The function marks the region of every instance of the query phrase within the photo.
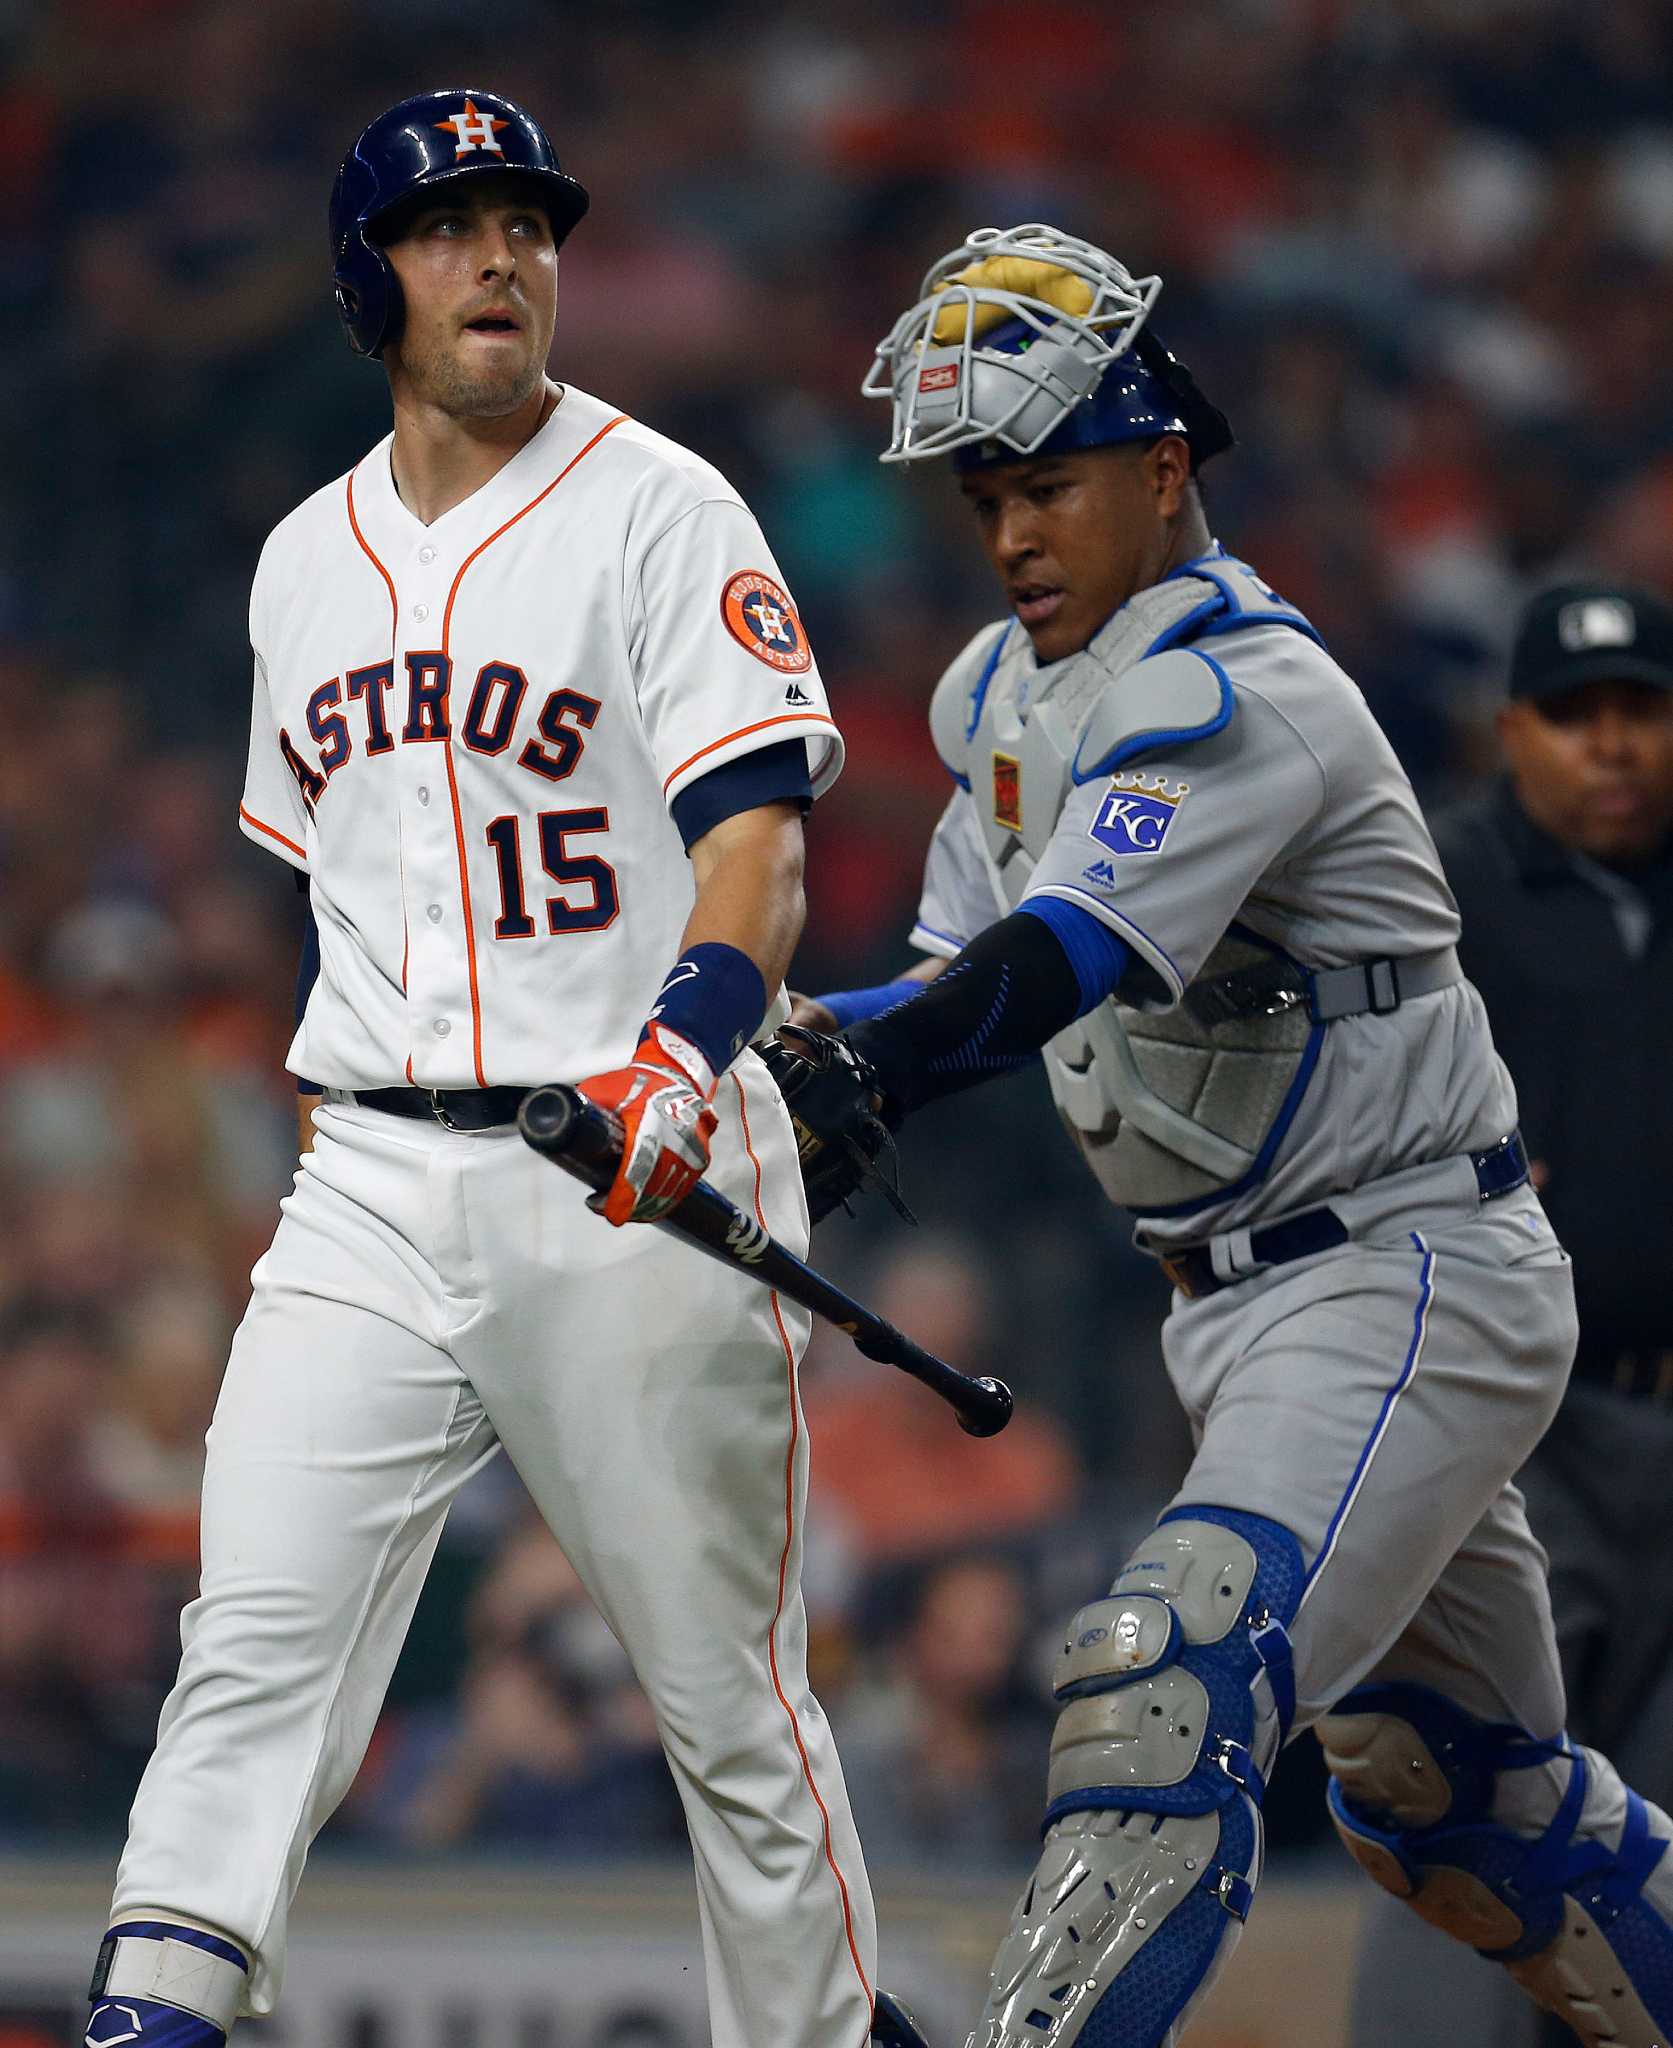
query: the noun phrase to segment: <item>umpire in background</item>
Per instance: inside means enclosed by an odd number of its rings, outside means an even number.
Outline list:
[[[1489,793],[1436,818],[1434,834],[1463,918],[1463,968],[1484,996],[1497,1045],[1514,1078],[1534,1177],[1555,1229],[1574,1261],[1580,1341],[1570,1387],[1552,1427],[1521,1476],[1534,1530],[1550,1551],[1552,1598],[1574,1738],[1610,1754],[1629,1783],[1660,1805],[1673,1803],[1673,1552],[1666,1509],[1673,1464],[1673,1206],[1666,1175],[1673,1148],[1673,605],[1643,590],[1598,582],[1569,582],[1535,598],[1519,624],[1498,730],[1508,773]],[[1515,1987],[1381,1894],[1371,1905],[1354,2006],[1354,2048],[1574,2048],[1569,2029],[1535,2014]]]

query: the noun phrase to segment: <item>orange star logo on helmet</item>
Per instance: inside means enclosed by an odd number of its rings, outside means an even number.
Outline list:
[[[456,138],[455,158],[479,149],[502,155],[504,151],[497,138],[497,131],[511,124],[505,119],[480,113],[471,99],[466,97],[461,114],[433,124],[437,129],[453,133]]]

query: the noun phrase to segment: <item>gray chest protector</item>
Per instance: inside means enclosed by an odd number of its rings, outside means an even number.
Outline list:
[[[1207,663],[1170,649],[1201,634],[1257,623],[1285,623],[1316,638],[1302,616],[1272,596],[1242,564],[1219,556],[1134,596],[1080,654],[1039,672],[1020,628],[1006,629],[974,676],[963,662],[947,672],[931,706],[932,728],[941,757],[966,779],[979,817],[990,880],[1007,909],[1021,902],[1074,784],[1143,752],[1145,745],[1219,730],[1231,713],[1227,690]],[[1183,1003],[1161,1014],[1138,1010],[1112,997],[1054,1037],[1042,1052],[1057,1107],[1110,1200],[1145,1214],[1213,1200],[1254,1174],[1302,1067],[1314,1026],[1300,972],[1283,954],[1230,933],[1215,946]]]

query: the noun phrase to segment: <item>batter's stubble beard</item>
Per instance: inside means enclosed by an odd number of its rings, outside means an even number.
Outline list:
[[[410,356],[403,350],[402,367],[416,395],[453,418],[492,419],[514,412],[540,388],[545,378],[545,358],[532,358],[521,366],[509,366],[493,375],[471,375],[451,350],[440,348]]]

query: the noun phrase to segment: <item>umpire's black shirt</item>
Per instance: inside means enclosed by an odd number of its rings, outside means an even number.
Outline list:
[[[1465,972],[1483,994],[1498,1048],[1515,1081],[1528,1153],[1544,1170],[1542,1198],[1555,1230],[1574,1261],[1580,1335],[1576,1374],[1624,1386],[1673,1374],[1673,846],[1648,867],[1615,873],[1570,852],[1530,820],[1508,783],[1433,820],[1435,838],[1462,916],[1461,958]]]

